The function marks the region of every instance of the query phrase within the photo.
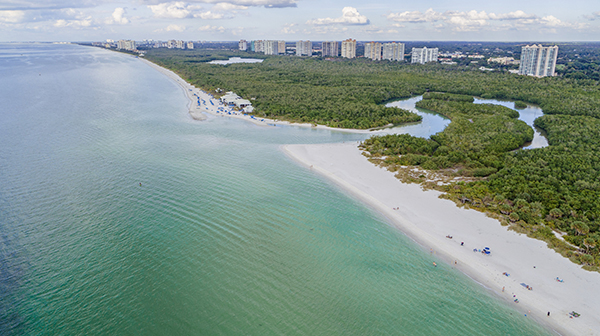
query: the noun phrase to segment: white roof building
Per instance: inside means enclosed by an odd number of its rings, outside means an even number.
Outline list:
[[[250,101],[246,99],[243,99],[239,98],[241,99],[236,99],[234,102],[237,107],[240,108],[244,108],[250,105],[251,105],[251,103]]]

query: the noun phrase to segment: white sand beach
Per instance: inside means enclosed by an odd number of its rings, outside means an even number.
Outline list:
[[[401,183],[392,173],[369,162],[357,147],[357,142],[342,144],[294,145],[281,146],[285,153],[308,168],[326,177],[388,218],[392,224],[442,260],[457,268],[530,317],[563,335],[600,335],[600,274],[586,271],[547,247],[545,243],[508,230],[495,220],[478,211],[459,208],[451,201],[438,198],[440,193],[436,191],[423,191],[419,185]],[[486,255],[472,250],[491,248],[491,255]],[[570,311],[580,312],[581,317],[569,318]],[[532,290],[526,289],[521,283],[531,286]],[[557,277],[565,281],[558,283]],[[515,297],[520,303],[514,302]]]

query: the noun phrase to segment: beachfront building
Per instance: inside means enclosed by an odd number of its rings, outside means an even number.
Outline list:
[[[244,109],[250,107],[251,110],[251,103],[249,100],[245,99],[242,98],[233,92],[229,91],[224,95],[220,98],[221,102],[226,105],[234,105],[239,109]]]
[[[187,49],[194,49],[194,43],[192,41],[188,41],[190,42],[187,42]]]
[[[277,55],[278,53],[278,48],[279,44],[278,41],[272,40],[266,40],[264,44],[264,54],[269,55]]]
[[[221,102],[226,105],[232,104],[237,100],[242,98],[233,92],[229,91],[227,93],[221,97],[220,98]]]
[[[118,49],[122,49],[132,51],[136,49],[136,45],[135,41],[131,40],[119,40],[117,43],[117,47]]]
[[[430,48],[424,47],[422,48],[412,48],[411,57],[411,63],[415,63],[424,64],[428,62],[436,62],[438,58],[438,48]]]
[[[323,57],[330,56],[336,57],[339,55],[338,48],[338,42],[336,41],[324,41],[326,42],[322,42],[322,55]]]
[[[341,56],[347,58],[355,58],[356,56],[356,40],[354,39],[348,39],[341,42]]]
[[[374,60],[381,60],[382,58],[382,44],[378,42],[370,42],[365,44],[364,49],[364,57],[367,58]]]
[[[246,40],[240,40],[238,44],[238,46],[239,50],[244,51],[246,51],[248,48],[248,44]]]
[[[391,42],[393,43],[384,43],[382,47],[382,59],[386,60],[399,61],[404,61],[404,55],[405,45],[402,43]]]
[[[311,56],[312,54],[312,45],[311,41],[301,41],[303,40],[296,42],[296,56]]]
[[[519,75],[526,75],[538,77],[555,76],[555,72],[558,50],[558,46],[544,47],[541,45],[528,45],[523,47],[522,46],[521,58],[519,70]]]

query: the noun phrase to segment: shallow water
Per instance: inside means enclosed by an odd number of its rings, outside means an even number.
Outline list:
[[[279,149],[280,144],[358,141],[370,135],[291,127],[262,127],[240,120],[211,116],[203,123],[190,119],[181,87],[135,57],[98,49],[67,45],[0,44],[0,233],[0,335],[142,334],[147,335],[376,335],[395,334],[418,335],[545,335],[546,331],[451,267],[439,262],[437,269],[430,266],[437,259],[397,231],[382,218],[322,178],[288,160]]]

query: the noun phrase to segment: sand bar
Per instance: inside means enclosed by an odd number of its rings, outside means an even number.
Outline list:
[[[600,274],[586,271],[547,247],[545,243],[508,230],[495,220],[478,211],[459,208],[451,201],[438,198],[440,191],[423,191],[419,185],[401,183],[392,173],[369,162],[357,147],[357,142],[342,144],[294,145],[282,146],[283,151],[296,161],[331,180],[387,217],[391,223],[418,243],[427,251],[433,250],[435,256],[454,266],[469,276],[528,316],[563,335],[600,335]],[[493,251],[488,256],[472,250],[488,247]],[[582,314],[577,318],[569,318],[571,310]],[[531,286],[533,290],[527,290],[521,283]],[[514,303],[514,294],[520,303]],[[565,282],[556,281],[557,276]],[[445,237],[451,234],[452,240]]]

